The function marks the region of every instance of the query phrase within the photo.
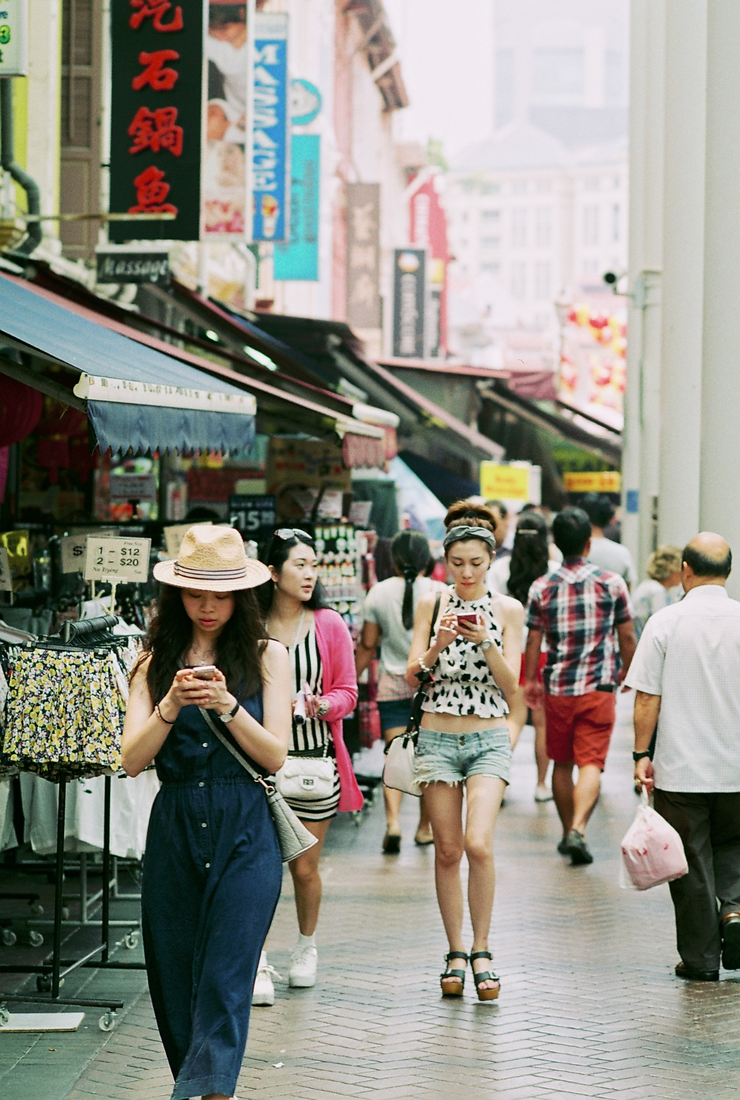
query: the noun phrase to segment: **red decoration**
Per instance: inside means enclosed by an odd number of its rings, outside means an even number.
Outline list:
[[[134,179],[134,184],[137,190],[137,205],[129,207],[128,213],[165,212],[177,214],[177,207],[172,204],[163,202],[170,190],[170,184],[163,182],[166,173],[153,166],[151,166]]]
[[[5,446],[21,441],[33,431],[41,416],[43,405],[42,395],[36,390],[14,379],[0,374],[0,446]]]
[[[129,135],[135,139],[128,152],[135,154],[150,147],[156,153],[163,149],[169,149],[172,154],[178,157],[182,154],[183,142],[183,129],[175,124],[177,119],[177,107],[165,107],[152,111],[145,107],[140,107],[128,129]]]
[[[181,30],[183,26],[183,19],[181,6],[177,7],[169,23],[163,25],[162,18],[172,6],[171,0],[130,0],[131,7],[138,9],[130,16],[129,25],[137,31],[146,18],[153,18],[153,28],[159,32],[169,32]]]
[[[166,61],[179,60],[180,55],[177,51],[165,49],[151,52],[142,51],[139,55],[139,63],[145,67],[144,71],[132,79],[132,88],[138,92],[148,84],[155,91],[171,90],[176,82],[179,75],[177,71],[164,65]]]

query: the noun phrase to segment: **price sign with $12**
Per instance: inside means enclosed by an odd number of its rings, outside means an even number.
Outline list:
[[[88,535],[84,575],[86,580],[126,582],[145,582],[148,577],[151,540],[147,538],[97,538]]]

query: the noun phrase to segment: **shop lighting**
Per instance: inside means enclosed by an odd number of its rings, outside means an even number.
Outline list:
[[[277,364],[268,356],[262,352],[253,348],[248,345],[244,345],[244,351],[253,359],[271,371],[277,371],[279,368]]]

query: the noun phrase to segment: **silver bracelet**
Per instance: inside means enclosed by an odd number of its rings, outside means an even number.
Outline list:
[[[423,656],[419,656],[418,663],[420,668],[424,673],[431,674],[432,668],[427,666],[424,662]]]

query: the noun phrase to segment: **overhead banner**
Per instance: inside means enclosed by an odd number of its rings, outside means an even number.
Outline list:
[[[401,358],[423,358],[425,349],[426,256],[425,249],[406,248],[394,250],[394,306],[393,329],[393,356]]]
[[[253,60],[253,107],[252,162],[253,214],[252,240],[257,241],[285,241],[288,237],[289,134],[289,88],[287,66],[288,14],[258,12],[255,17],[255,38]]]
[[[200,231],[200,184],[202,97],[203,0],[184,0],[179,5],[169,0],[119,0],[111,5],[111,57],[110,212],[123,213],[175,214],[174,220],[110,222],[109,239],[115,242],[144,239],[198,240]]]
[[[207,67],[206,145],[203,178],[203,239],[244,239],[249,231],[249,168],[251,153],[251,77],[254,0],[238,3],[211,0],[208,4],[208,23],[205,47]]]
[[[347,323],[352,327],[363,329],[380,329],[382,324],[379,283],[380,255],[379,231],[380,217],[380,185],[375,183],[349,183],[347,188]]]
[[[273,279],[281,281],[301,280],[306,281],[318,281],[320,176],[320,135],[293,134],[291,141],[291,185],[290,236],[289,243],[276,243],[274,251]]]

